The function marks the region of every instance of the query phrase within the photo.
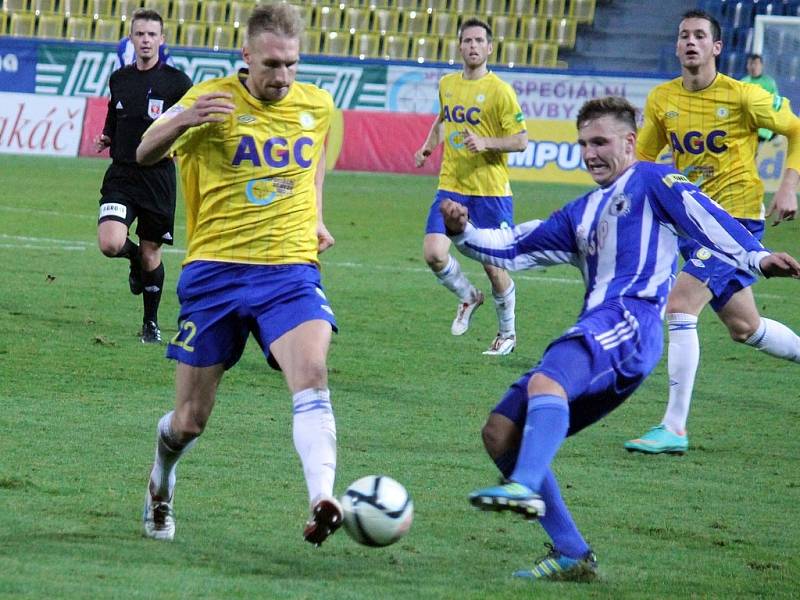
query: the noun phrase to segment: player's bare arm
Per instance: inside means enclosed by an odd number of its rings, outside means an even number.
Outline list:
[[[443,216],[447,232],[453,235],[457,235],[463,233],[466,228],[468,217],[468,209],[462,204],[449,200],[444,200],[440,205],[440,210]]]
[[[787,168],[783,176],[779,188],[775,193],[766,214],[767,218],[773,217],[772,226],[777,225],[784,221],[790,221],[794,219],[797,213],[798,206],[797,201],[797,188],[800,181],[800,173],[791,168]]]
[[[212,122],[223,122],[234,109],[234,104],[225,101],[232,99],[232,95],[225,92],[215,92],[198,97],[197,101],[189,108],[170,117],[167,121],[147,130],[137,150],[136,157],[138,163],[146,165],[154,164],[167,156],[172,145],[184,132],[192,127]]]
[[[315,185],[317,204],[317,227],[318,249],[319,254],[323,252],[335,244],[335,239],[324,224],[323,215],[323,187],[326,169],[326,155],[325,148],[323,147],[315,175]]]
[[[492,137],[481,137],[467,130],[464,133],[464,143],[468,150],[473,153],[478,153],[486,151],[503,152],[518,152],[526,149],[528,141],[527,130],[513,135],[498,138]]]
[[[414,156],[415,160],[415,164],[417,168],[421,168],[425,163],[427,158],[441,142],[443,137],[443,121],[438,117],[433,124],[423,145],[416,151]]]
[[[769,255],[762,259],[759,265],[760,270],[765,277],[785,277],[800,278],[800,263],[792,256],[786,253],[781,252],[777,252]]]

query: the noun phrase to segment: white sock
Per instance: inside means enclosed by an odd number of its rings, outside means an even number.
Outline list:
[[[155,458],[150,478],[152,495],[164,499],[171,499],[173,494],[176,480],[176,466],[179,459],[183,454],[193,447],[196,442],[196,438],[184,443],[179,442],[171,426],[171,420],[174,410],[161,417],[157,429],[157,440]]]
[[[669,333],[668,353],[669,395],[669,402],[662,423],[667,429],[677,434],[684,434],[688,417],[694,383],[700,356],[700,349],[697,331],[697,316],[683,313],[666,314]]]
[[[293,437],[296,450],[300,457],[302,463],[310,500],[312,501],[321,495],[332,496],[336,469],[336,427],[331,405],[329,389],[308,388],[293,395]]]
[[[492,294],[494,299],[498,322],[498,328],[499,332],[502,337],[509,337],[515,334],[515,287],[513,279],[508,289],[503,293],[498,295],[493,290]]]
[[[434,273],[441,284],[456,295],[462,303],[470,301],[473,295],[474,287],[463,273],[459,263],[455,258],[449,255],[448,264],[440,271]]]
[[[791,329],[779,322],[762,317],[759,326],[755,333],[748,339],[744,343],[772,356],[800,363],[800,338]]]

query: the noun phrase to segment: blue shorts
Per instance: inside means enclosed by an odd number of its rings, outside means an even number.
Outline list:
[[[659,362],[663,346],[663,326],[659,311],[648,302],[628,299],[623,301],[608,302],[584,314],[576,324],[547,347],[541,362],[512,385],[493,411],[509,418],[522,430],[526,420],[528,404],[528,382],[534,373],[542,373],[559,383],[567,392],[570,411],[569,436],[599,420],[618,406],[634,392]]]
[[[693,276],[700,281],[706,284],[713,296],[710,304],[713,310],[717,312],[723,308],[735,293],[752,285],[757,281],[757,277],[746,271],[740,270],[718,259],[708,250],[693,240],[679,238],[679,245],[680,251],[685,261],[682,271]],[[756,239],[761,240],[764,234],[764,221],[744,219],[737,219]]]
[[[446,230],[440,209],[440,205],[443,200],[450,199],[467,207],[470,222],[478,228],[499,228],[506,227],[510,228],[514,227],[513,214],[513,196],[470,196],[439,189],[436,194],[434,201],[430,208],[426,224],[425,234],[435,233],[446,234]]]
[[[179,330],[167,347],[167,357],[192,366],[201,367],[223,364],[227,370],[240,359],[250,332],[254,335],[270,365],[279,368],[269,351],[270,344],[302,323],[313,320],[326,320],[337,331],[335,318],[320,283],[320,274],[316,265],[254,265],[208,261],[198,261],[188,264],[183,270],[178,281],[178,296],[180,303]]]

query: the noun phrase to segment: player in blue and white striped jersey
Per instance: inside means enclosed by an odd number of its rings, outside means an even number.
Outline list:
[[[554,543],[550,553],[514,575],[529,578],[586,579],[596,575],[596,558],[578,530],[562,498],[550,464],[564,439],[603,417],[630,396],[658,363],[662,352],[664,307],[677,269],[678,236],[693,238],[722,260],[757,275],[800,277],[800,263],[785,253],[770,253],[738,222],[670,166],[636,161],[635,109],[623,98],[601,98],[584,103],[577,120],[582,157],[591,176],[600,187],[563,207],[544,221],[531,221],[509,230],[476,228],[469,224],[466,207],[449,201],[441,205],[448,233],[461,252],[484,263],[511,270],[570,263],[581,270],[586,286],[583,308],[576,324],[548,346],[539,364],[514,383],[493,411],[482,431],[485,447],[509,483],[472,492],[469,502],[483,510],[508,510],[539,520]]]

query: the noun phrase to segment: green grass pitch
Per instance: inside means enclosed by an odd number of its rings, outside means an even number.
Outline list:
[[[291,399],[280,376],[267,368],[254,342],[223,382],[207,432],[178,468],[176,541],[162,545],[140,537],[140,512],[158,418],[172,406],[174,368],[160,347],[143,347],[137,339],[142,301],[127,292],[127,264],[102,257],[95,245],[95,220],[104,160],[1,157],[0,167],[0,598],[284,598],[288,599],[678,598],[796,598],[800,573],[799,365],[775,360],[732,342],[710,311],[701,318],[702,357],[689,429],[692,448],[687,455],[647,457],[625,453],[621,443],[660,421],[668,390],[664,360],[644,386],[613,415],[565,443],[554,464],[566,501],[599,558],[603,580],[593,585],[520,582],[509,575],[544,552],[542,528],[508,515],[476,513],[465,501],[468,491],[495,481],[495,469],[483,452],[479,432],[485,416],[510,383],[537,361],[548,341],[573,323],[584,292],[577,271],[566,266],[516,275],[519,346],[510,357],[482,357],[495,332],[495,314],[490,304],[478,311],[469,334],[459,339],[448,334],[456,303],[427,270],[420,255],[424,221],[436,184],[435,178],[334,172],[326,182],[326,221],[338,244],[323,256],[323,279],[341,328],[330,351],[330,384],[339,433],[338,493],[363,474],[387,474],[407,485],[418,511],[409,536],[385,550],[360,547],[341,532],[316,550],[301,540],[307,496],[291,437]],[[800,282],[777,280],[758,283],[755,290],[762,313],[800,330]],[[544,216],[583,190],[573,186],[515,184],[517,221]],[[165,337],[176,332],[176,282],[186,233],[179,208],[175,251],[166,253],[167,282],[160,316]],[[800,255],[798,222],[767,229],[766,244]],[[487,290],[480,266],[463,258],[466,271]]]

